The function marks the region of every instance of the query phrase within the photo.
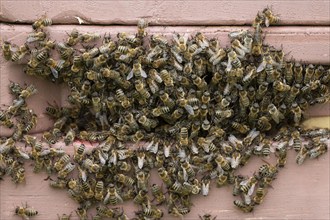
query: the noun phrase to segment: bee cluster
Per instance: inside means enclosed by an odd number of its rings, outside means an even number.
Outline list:
[[[181,217],[190,212],[192,195],[208,196],[211,180],[219,187],[229,184],[233,185],[233,195],[242,197],[234,201],[234,205],[245,212],[250,212],[263,201],[268,189],[280,169],[285,166],[288,149],[293,149],[297,152],[296,161],[300,166],[307,157],[314,159],[327,152],[327,142],[330,133],[328,129],[306,130],[300,127],[304,111],[311,105],[329,101],[330,68],[319,65],[304,65],[286,59],[283,51],[263,43],[262,29],[280,21],[268,8],[258,13],[253,23],[253,31],[244,30],[230,33],[231,46],[223,49],[217,39],[208,39],[201,32],[193,36],[174,34],[172,44],[164,35],[154,35],[147,37],[146,29],[148,25],[147,20],[139,20],[137,34],[118,33],[116,41],[105,35],[100,46],[92,45],[101,40],[101,35],[96,33],[81,33],[75,28],[64,42],[51,41],[44,28],[52,24],[50,19],[44,18],[37,20],[32,26],[34,30],[28,37],[26,44],[14,49],[10,42],[4,42],[2,46],[4,58],[15,62],[28,59],[24,72],[29,75],[41,77],[57,83],[64,83],[69,87],[68,108],[50,104],[45,111],[54,121],[53,129],[43,133],[43,140],[50,146],[45,148],[39,140],[27,134],[36,124],[36,115],[25,105],[25,99],[37,91],[32,85],[23,88],[15,83],[10,83],[10,91],[15,97],[13,104],[6,110],[1,111],[1,126],[14,127],[11,117],[19,116],[14,134],[9,138],[1,142],[0,149],[1,176],[8,174],[7,167],[20,167],[22,158],[34,160],[34,173],[45,169],[49,176],[56,174],[58,179],[50,179],[50,186],[57,188],[67,189],[68,193],[79,205],[76,212],[80,219],[87,219],[87,211],[93,204],[97,204],[95,219],[108,218],[127,219],[122,209],[114,207],[127,200],[133,200],[140,208],[136,213],[136,219],[161,219],[164,211],[158,206],[166,204],[168,213],[174,216]],[[238,175],[237,170],[246,164],[252,156],[266,158],[273,153],[277,158],[276,164],[265,163],[250,177]],[[77,147],[72,158],[63,149],[51,147],[63,137],[64,145],[72,145],[75,140],[98,142],[98,146],[88,152],[84,144]],[[161,185],[149,183],[150,170],[156,168],[167,190],[165,194]],[[14,145],[16,141],[23,141],[32,150],[27,154]],[[128,147],[126,142],[145,143],[139,148]],[[12,177],[17,184],[25,179],[22,171],[19,177]],[[51,58],[56,51],[60,59]],[[212,218],[208,213],[201,218]],[[78,177],[73,174],[74,170],[78,170]],[[269,136],[278,129],[274,137]]]

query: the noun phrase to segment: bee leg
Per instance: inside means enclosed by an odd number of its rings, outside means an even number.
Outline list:
[[[45,181],[50,180],[54,180],[49,176],[48,177],[43,180]]]

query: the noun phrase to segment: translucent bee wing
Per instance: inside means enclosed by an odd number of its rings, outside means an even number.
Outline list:
[[[249,181],[249,179],[245,179],[247,180],[244,180],[240,182],[240,186],[246,186]]]
[[[198,154],[198,152],[199,152],[197,147],[195,143],[194,142],[191,144],[191,148],[190,149],[193,154]]]
[[[240,157],[236,157],[238,158],[232,158],[230,159],[231,165],[231,166],[233,169],[237,168],[240,163]]]
[[[232,68],[232,63],[231,65],[232,59],[228,57],[228,59],[226,71],[229,72]]]
[[[30,159],[29,155],[26,153],[18,149],[17,150],[17,151],[21,157],[28,160],[29,159]]]
[[[175,57],[177,61],[177,62],[182,63],[183,59],[178,53],[177,51],[173,50],[173,48],[171,48],[171,51],[172,53]]]
[[[238,142],[240,141],[232,134],[231,133],[228,137],[228,141],[233,145],[236,145],[237,141]]]
[[[254,150],[261,151],[264,145],[265,144],[259,144],[261,145],[257,145],[253,148],[256,149]]]
[[[268,27],[269,27],[269,23],[270,25],[269,20],[266,16],[265,19],[265,26]]]
[[[61,59],[59,60],[58,61],[58,66],[62,66],[65,62],[66,61]]]
[[[276,150],[274,146],[272,145],[270,145],[270,151],[271,153],[275,153],[275,149]]]
[[[203,48],[199,47],[201,48],[197,48],[192,55],[194,56],[197,55],[203,51]]]
[[[52,74],[54,77],[55,78],[57,79],[59,75],[57,70],[55,68],[51,67],[50,67]]]
[[[102,165],[105,165],[106,164],[106,160],[101,153],[101,151],[99,151],[98,154],[99,160]]]
[[[253,194],[256,184],[257,183],[253,184],[252,185],[248,191],[247,195],[250,196]]]
[[[209,43],[207,41],[203,40],[204,41],[199,41],[199,46],[202,48],[200,49],[204,49],[208,47],[209,47]]]
[[[142,69],[140,70],[141,74],[141,77],[146,78],[147,78],[147,76],[146,72]]]
[[[186,170],[184,168],[183,171],[183,177],[185,181],[188,181],[188,175]]]
[[[167,145],[165,144],[163,145],[164,155],[166,158],[169,157],[170,153],[170,149],[171,145],[169,144]]]
[[[133,68],[129,73],[126,79],[129,80],[132,78],[133,78],[134,75]]]
[[[258,72],[256,73],[258,73],[264,70],[266,66],[266,62],[264,61],[262,61],[262,62],[258,67],[256,71]]]
[[[115,151],[113,151],[109,159],[109,163],[111,163],[115,165],[117,165],[117,155]]]
[[[122,197],[116,192],[115,193],[116,198],[119,200],[119,203],[122,203],[123,201]]]
[[[242,58],[244,58],[245,54],[245,51],[242,49],[238,47],[234,47],[234,49],[237,53],[237,57]]]
[[[244,201],[244,202],[246,205],[250,205],[251,203],[251,199],[250,195],[246,194],[243,193]]]
[[[144,164],[144,156],[140,157],[139,156],[137,157],[138,161],[138,168],[141,169],[143,168]]]
[[[178,156],[180,158],[186,159],[185,158],[187,157],[186,153],[184,149],[179,149]]]
[[[209,186],[210,182],[208,181],[207,183],[203,182],[202,183],[202,187],[201,191],[203,196],[207,196],[209,193]]]
[[[188,32],[187,34],[186,32],[183,37],[184,41],[184,44],[186,44],[188,40],[189,36]]]
[[[18,60],[24,59],[22,58],[28,53],[25,52],[23,53],[22,53],[18,56]]]
[[[153,139],[151,142],[147,143],[146,147],[145,147],[147,151],[151,151],[150,150],[152,147],[154,143]]]
[[[208,144],[209,144],[214,140],[216,139],[216,136],[214,135],[210,136],[209,136],[205,138],[205,139],[207,143]]]
[[[239,30],[241,31],[237,31],[231,32],[228,34],[229,38],[234,39],[240,38],[246,35],[247,33],[247,31],[245,30]]]
[[[180,42],[177,34],[174,34],[173,37],[173,39],[177,45],[180,45]]]
[[[189,113],[187,114],[194,115],[194,111],[192,106],[190,105],[186,105],[184,106],[185,110]]]
[[[34,42],[38,40],[38,38],[31,36],[27,38],[26,42],[30,43]]]

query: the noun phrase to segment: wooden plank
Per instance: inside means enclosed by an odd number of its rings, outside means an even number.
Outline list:
[[[254,212],[250,213],[243,213],[234,207],[233,202],[236,198],[231,195],[232,187],[227,186],[219,189],[212,184],[209,196],[205,197],[199,195],[193,196],[192,200],[193,204],[191,211],[184,219],[198,219],[198,214],[210,213],[218,219],[304,219],[328,219],[330,215],[329,210],[329,194],[330,154],[324,155],[316,160],[307,160],[303,165],[299,166],[295,163],[295,152],[291,151],[288,154],[287,165],[281,169],[276,179],[269,190],[263,204],[255,208]],[[78,205],[72,200],[68,196],[65,190],[56,190],[49,187],[48,182],[43,180],[47,177],[46,173],[34,174],[29,161],[26,165],[26,184],[14,185],[7,176],[4,180],[0,182],[0,219],[21,219],[13,216],[14,207],[26,202],[38,210],[40,214],[30,219],[36,220],[51,220],[56,219],[56,214],[69,213],[76,209]],[[236,174],[246,175],[251,176],[256,169],[264,162],[260,159],[254,157],[248,165],[239,170]],[[125,211],[129,218],[134,217],[134,212],[138,207],[130,202],[118,205],[119,207],[123,206]],[[160,183],[156,171],[152,169],[150,184],[156,183]],[[168,216],[166,207],[162,206],[160,207],[164,212],[164,219],[179,219]],[[66,151],[72,153],[73,147],[63,147]],[[64,146],[64,143],[57,143],[56,147]],[[74,212],[73,214],[72,220],[78,220]],[[276,158],[271,158],[267,161],[274,162]]]
[[[54,20],[54,23],[61,24],[66,24],[79,23],[75,17],[79,17],[83,19],[89,24],[122,24],[129,25],[136,24],[138,19],[142,17],[148,18],[152,25],[242,25],[251,24],[258,11],[262,11],[266,6],[271,6],[276,14],[280,14],[281,21],[280,25],[329,25],[330,3],[326,0],[321,0],[307,1],[303,0],[289,1],[278,0],[256,1],[246,1],[242,0],[234,1],[192,1],[151,1],[145,0],[131,1],[85,1],[77,3],[76,1],[46,1],[42,0],[36,1],[18,1],[2,0],[0,7],[0,21],[23,23],[30,23],[45,14]]]
[[[282,45],[284,51],[299,61],[303,61],[307,63],[326,64],[330,63],[330,29],[323,27],[274,27],[265,29],[265,43],[273,45],[279,49]],[[23,74],[22,67],[5,61],[1,55],[0,62],[1,79],[0,98],[0,104],[11,104],[12,98],[8,93],[8,85],[10,81],[17,81],[21,83],[35,83],[40,92],[36,95],[32,96],[28,101],[32,106],[39,118],[38,127],[33,131],[38,132],[43,131],[51,126],[51,122],[43,113],[48,101],[52,102],[53,100],[64,103],[66,97],[65,93],[61,95],[62,90],[53,84],[40,79],[38,80]],[[187,33],[194,34],[197,32],[202,32],[208,37],[215,37],[220,41],[222,46],[229,46],[228,33],[245,28],[241,26],[237,27],[208,27],[186,26],[180,26],[178,27],[152,27],[148,28],[149,35],[158,33],[162,33],[169,37],[174,33]],[[127,32],[134,33],[137,27],[129,26],[83,26],[57,25],[47,28],[47,31],[54,40],[61,41],[67,38],[66,32],[70,32],[73,28],[77,28],[80,32],[89,32],[110,33],[115,36],[117,32]],[[1,40],[7,40],[15,44],[20,45],[24,43],[27,36],[31,29],[31,25],[8,25],[0,24]],[[309,112],[309,115],[329,115],[329,104],[314,107],[314,110]],[[0,127],[0,134],[5,135],[10,135],[12,131]],[[53,97],[48,96],[50,94],[58,94]],[[50,91],[47,93],[42,91]]]

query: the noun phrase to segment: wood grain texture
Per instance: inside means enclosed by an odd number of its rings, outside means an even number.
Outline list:
[[[66,24],[79,23],[75,17],[79,17],[85,20],[87,24],[122,24],[129,25],[136,24],[138,19],[143,17],[148,19],[152,25],[242,25],[251,24],[257,12],[262,10],[268,6],[272,7],[275,13],[280,14],[281,21],[279,25],[329,25],[330,3],[326,0],[321,0],[307,1],[303,0],[287,1],[282,0],[250,1],[241,0],[229,1],[200,1],[163,1],[159,0],[151,1],[146,0],[128,1],[95,1],[91,0],[81,1],[77,5],[77,1],[48,1],[44,0],[34,1],[21,1],[3,0],[1,2],[0,21],[23,23],[31,23],[38,18],[46,14],[49,17],[57,24]]]
[[[299,166],[294,162],[296,153],[291,150],[288,154],[288,163],[279,173],[276,180],[272,184],[272,188],[270,188],[263,204],[255,208],[254,212],[250,213],[243,213],[234,207],[233,202],[236,198],[231,195],[232,188],[228,186],[221,188],[217,188],[212,184],[209,196],[205,197],[199,195],[192,197],[193,206],[191,212],[183,218],[190,220],[198,219],[198,214],[208,213],[218,216],[218,219],[307,219],[329,219],[330,215],[329,210],[329,192],[330,157],[329,153],[316,160],[307,160],[303,165]],[[13,216],[14,207],[26,202],[39,211],[39,215],[30,219],[32,220],[52,220],[56,219],[56,213],[60,214],[64,213],[68,214],[77,208],[77,204],[69,198],[65,190],[56,190],[49,187],[48,182],[43,180],[47,177],[46,173],[34,174],[32,170],[31,162],[26,162],[26,184],[14,185],[8,177],[0,183],[0,219],[5,220],[10,219],[17,220],[21,218]],[[248,165],[236,172],[238,174],[251,176],[256,169],[265,162],[258,158],[254,158]],[[134,211],[139,208],[130,202],[122,204],[126,213],[130,218],[134,216]],[[150,184],[156,183],[160,183],[157,173],[154,169],[151,174]],[[164,219],[178,219],[167,215],[165,207],[161,207],[165,214]],[[63,148],[70,153],[74,152],[72,146]],[[64,143],[57,143],[55,147],[64,146]],[[275,158],[271,158],[268,161],[275,163]],[[72,220],[78,219],[74,212]]]

